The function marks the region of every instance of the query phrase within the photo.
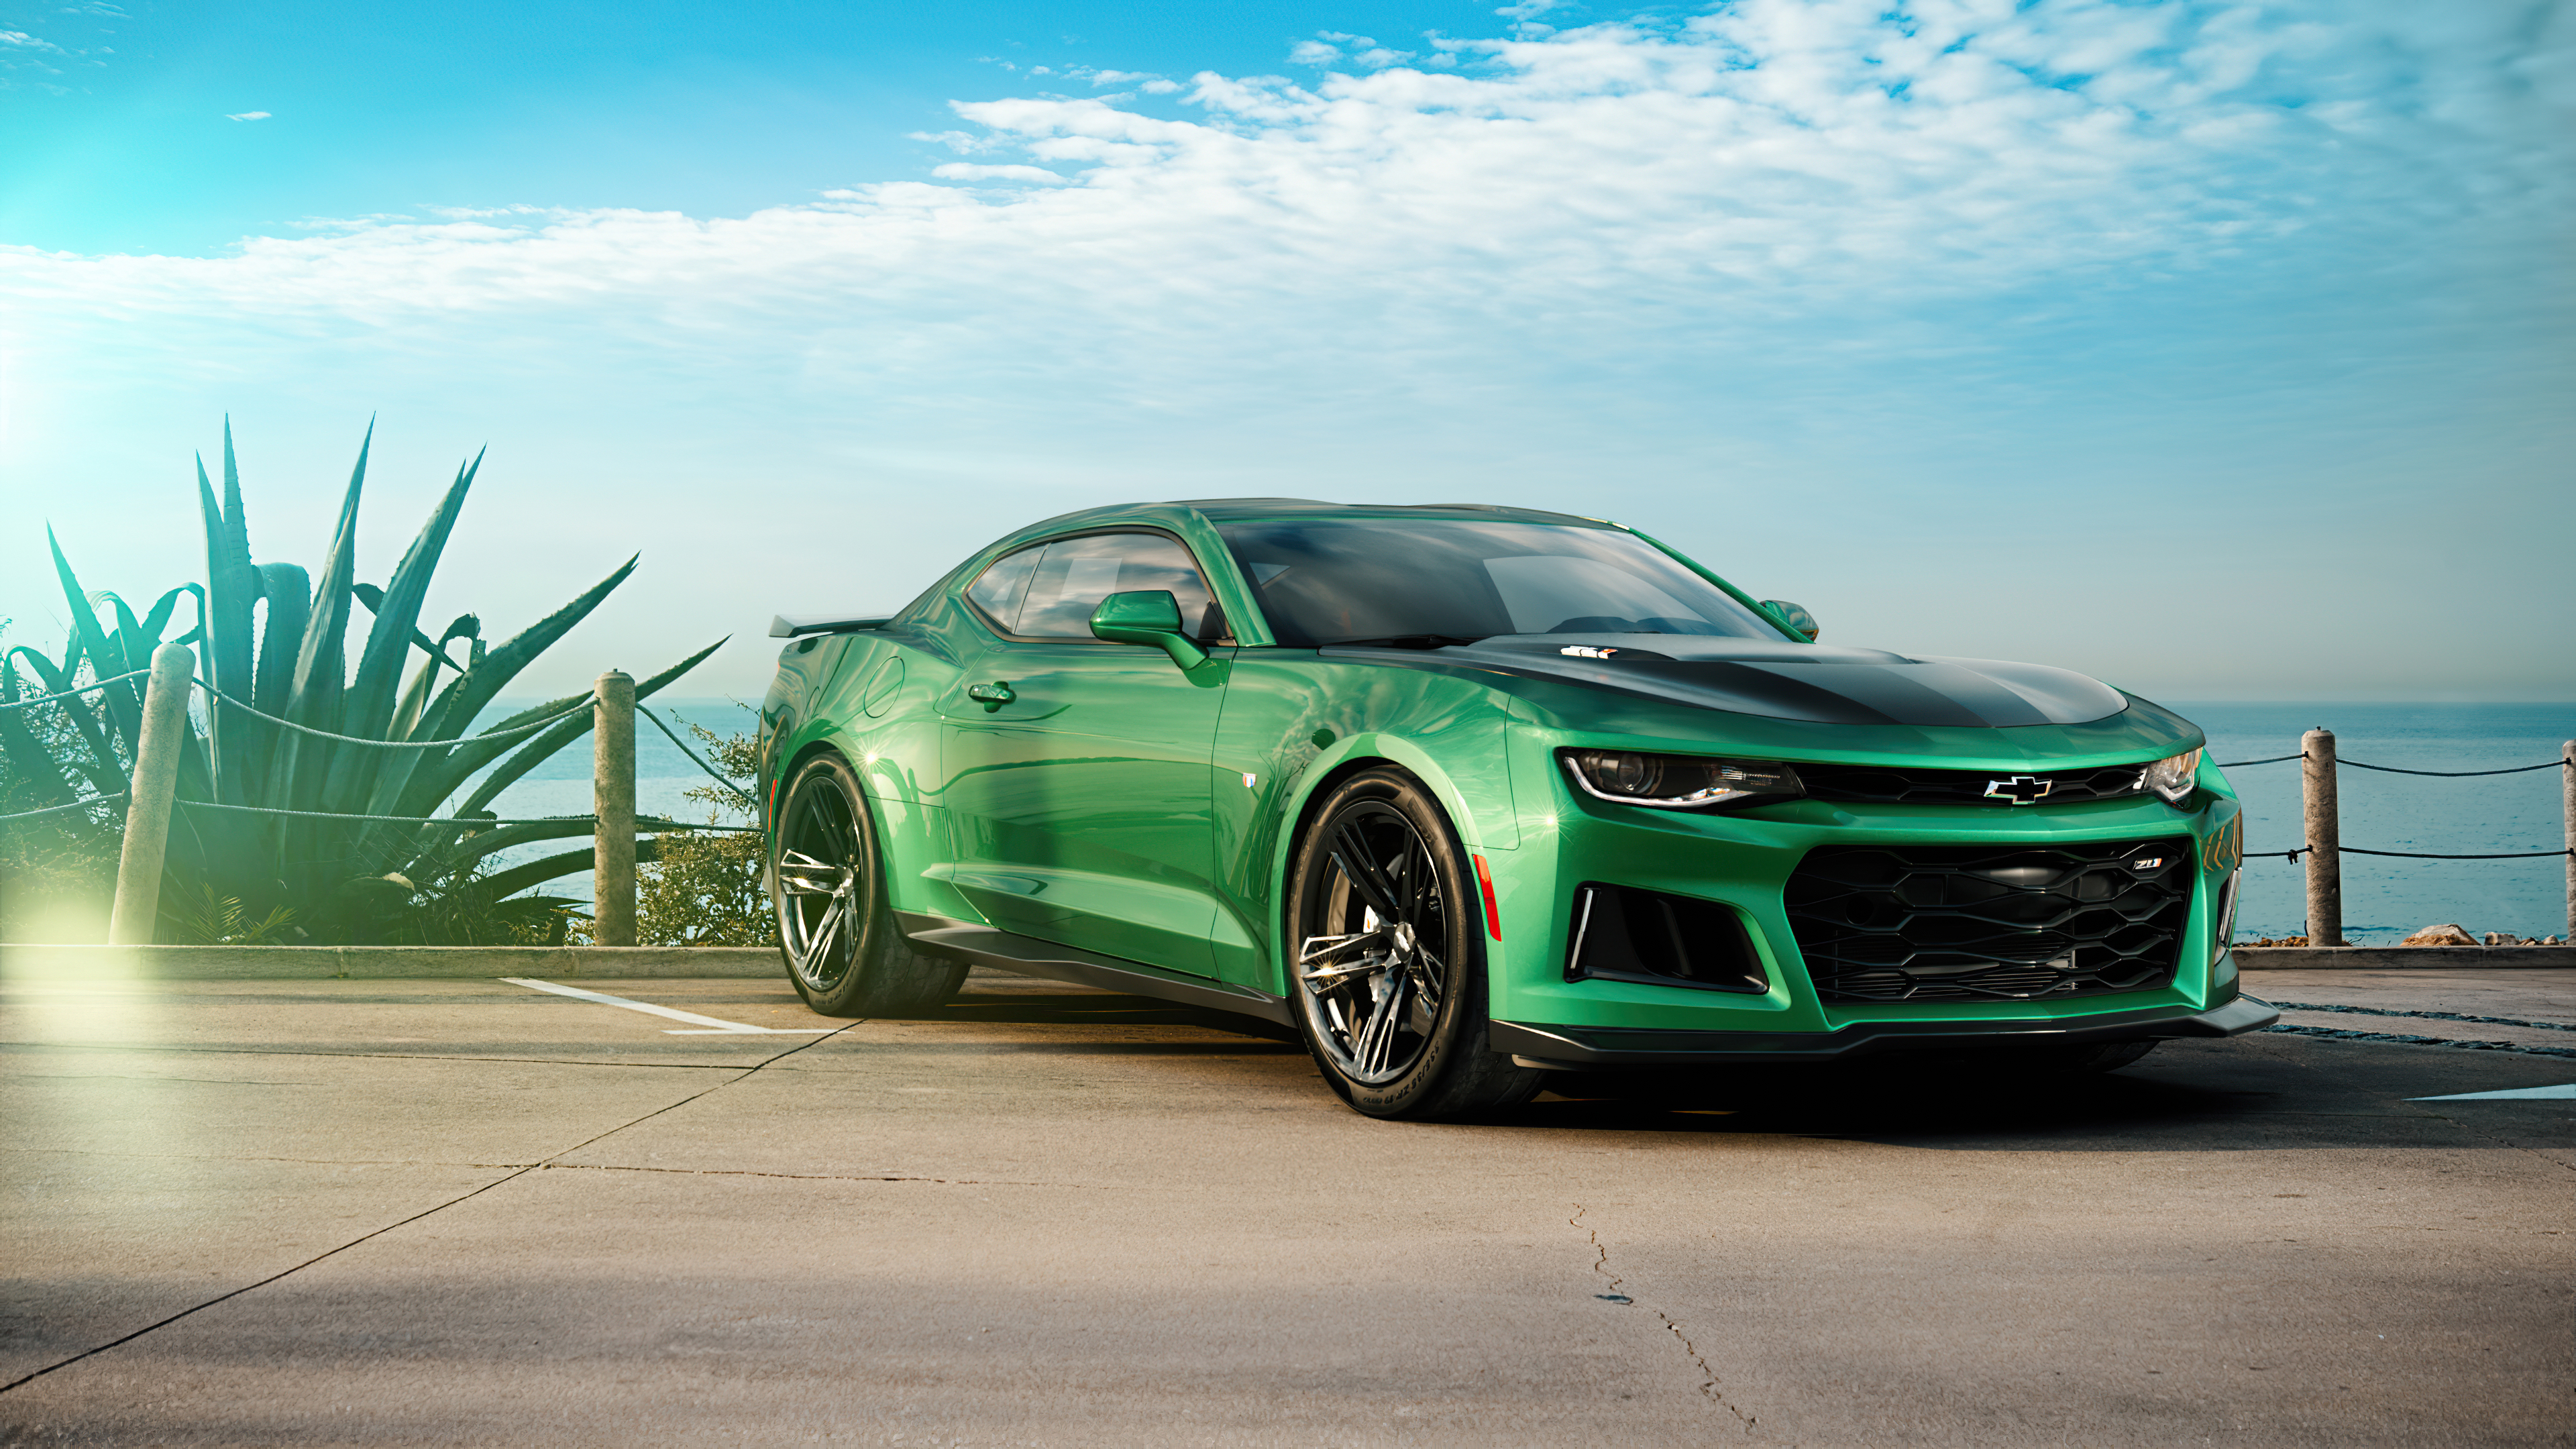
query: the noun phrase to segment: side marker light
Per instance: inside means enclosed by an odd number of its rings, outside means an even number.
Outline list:
[[[1487,863],[1482,855],[1471,855],[1477,875],[1490,936],[1495,942],[1501,939],[1499,917],[1494,888]]]

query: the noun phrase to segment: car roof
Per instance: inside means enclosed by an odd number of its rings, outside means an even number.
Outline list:
[[[1005,541],[1010,543],[1071,528],[1099,527],[1123,523],[1144,523],[1168,527],[1177,513],[1192,512],[1212,523],[1303,518],[1336,518],[1354,520],[1384,520],[1404,518],[1525,522],[1594,528],[1621,527],[1603,520],[1547,511],[1474,503],[1391,505],[1342,503],[1322,500],[1278,497],[1248,497],[1138,502],[1090,508],[1037,521],[1014,531]]]
[[[1477,519],[1563,524],[1590,527],[1612,526],[1601,520],[1547,511],[1477,503],[1433,503],[1404,505],[1356,504],[1297,498],[1258,497],[1178,500],[1171,505],[1194,509],[1213,521],[1307,517],[1343,517],[1357,519],[1420,518]]]

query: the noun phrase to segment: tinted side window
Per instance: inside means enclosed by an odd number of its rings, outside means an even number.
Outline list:
[[[1169,590],[1178,602],[1184,627],[1204,638],[1223,633],[1223,622],[1189,553],[1173,540],[1157,534],[1100,534],[1047,544],[1028,585],[1013,632],[1033,638],[1091,640],[1090,618],[1110,593],[1149,590]]]
[[[967,591],[968,598],[1005,632],[1012,632],[1028,582],[1045,546],[1039,545],[1017,551],[991,564]]]

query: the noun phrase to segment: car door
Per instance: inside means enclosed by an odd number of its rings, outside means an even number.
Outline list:
[[[1160,649],[1102,642],[1089,634],[1090,617],[1108,593],[1167,588],[1182,607],[1182,618],[1212,645],[1225,632],[1196,561],[1177,539],[1161,533],[1113,530],[1050,540],[999,559],[966,589],[985,643],[941,702],[943,792],[955,833],[954,883],[996,926],[1032,937],[1192,974],[1213,974],[1208,938],[1215,908],[1211,805],[1212,748],[1231,649],[1186,672]]]

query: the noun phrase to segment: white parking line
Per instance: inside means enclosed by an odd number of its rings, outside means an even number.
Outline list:
[[[2408,1100],[2427,1101],[2520,1100],[2543,1100],[2576,1099],[2576,1083],[2548,1086],[2423,1097]]]
[[[699,1029],[666,1029],[665,1034],[701,1035],[732,1034],[829,1034],[841,1028],[778,1029],[731,1022],[662,1006],[529,978],[498,978],[508,983],[562,996],[656,1015],[675,1020],[701,1024]]]

